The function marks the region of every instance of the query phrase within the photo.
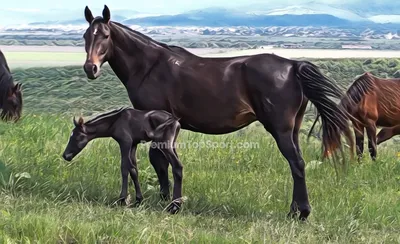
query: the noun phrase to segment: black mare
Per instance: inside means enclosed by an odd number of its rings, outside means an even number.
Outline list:
[[[89,25],[84,35],[87,58],[83,67],[89,79],[96,79],[100,74],[102,65],[107,62],[126,88],[131,102],[134,107],[141,110],[164,110],[179,116],[182,129],[208,134],[222,134],[234,132],[256,121],[261,122],[265,128],[275,139],[280,151],[287,160],[291,169],[294,184],[292,201],[289,214],[293,216],[300,210],[300,219],[305,220],[311,211],[308,197],[303,160],[299,144],[299,131],[308,100],[314,104],[322,118],[323,128],[322,140],[324,151],[337,152],[342,145],[341,137],[343,133],[350,144],[350,150],[353,151],[354,144],[348,121],[348,116],[329,96],[339,99],[344,95],[341,89],[321,73],[315,65],[306,61],[297,61],[269,54],[221,58],[205,58],[197,56],[179,47],[166,45],[116,22],[110,21],[111,13],[106,5],[101,16],[94,18],[88,7],[85,8],[85,17]],[[160,188],[164,195],[168,195],[168,161],[158,150],[150,149],[149,154],[151,163],[155,169],[159,178]]]

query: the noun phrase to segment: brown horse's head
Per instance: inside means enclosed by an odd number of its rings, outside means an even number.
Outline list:
[[[13,121],[15,122],[19,120],[21,116],[23,103],[22,96],[21,87],[21,83],[18,83],[14,85],[12,84],[4,91],[2,95],[3,95],[1,104],[1,108],[2,110],[0,116],[3,121]]]
[[[105,5],[102,13],[102,17],[98,17],[94,18],[90,9],[86,5],[85,12],[84,10],[86,21],[90,24],[83,36],[85,43],[85,50],[87,54],[85,63],[83,67],[86,74],[89,79],[95,79],[99,76],[101,67],[104,63],[108,61],[112,51],[112,41],[110,36],[111,32],[110,27],[110,11],[106,5]]]

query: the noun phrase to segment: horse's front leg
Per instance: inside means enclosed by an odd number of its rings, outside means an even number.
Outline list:
[[[120,166],[122,182],[120,195],[118,201],[121,205],[127,205],[130,203],[126,202],[128,195],[128,179],[129,171],[130,157],[130,153],[131,145],[128,145],[124,143],[120,143],[121,161],[121,166]]]
[[[376,131],[376,127],[375,123],[369,123],[368,127],[366,128],[368,139],[368,144],[370,155],[372,160],[375,161],[377,156],[377,142]]]
[[[132,146],[130,155],[131,155],[129,162],[129,163],[127,166],[133,182],[134,184],[136,196],[136,200],[135,205],[137,206],[142,202],[143,198],[141,191],[141,190],[138,177],[138,171],[136,159],[136,145],[135,145],[133,146]]]

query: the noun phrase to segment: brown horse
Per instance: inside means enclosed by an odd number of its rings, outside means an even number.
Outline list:
[[[16,122],[20,119],[22,111],[23,103],[21,88],[21,83],[14,84],[14,80],[4,55],[0,50],[0,107],[1,111],[0,118],[4,121],[12,121]]]
[[[356,143],[356,151],[359,161],[362,157],[364,146],[364,130],[366,129],[368,140],[368,145],[371,158],[375,160],[377,156],[377,145],[391,138],[396,135],[400,134],[400,79],[385,79],[374,76],[370,73],[366,72],[354,81],[352,85],[348,89],[340,104],[350,115],[353,124]],[[377,127],[385,127],[377,135],[376,134]],[[312,128],[314,127],[315,123],[318,119],[317,117]]]
[[[89,79],[96,79],[100,74],[101,67],[106,61],[126,88],[131,102],[134,107],[141,110],[165,110],[179,117],[182,129],[208,134],[222,134],[234,132],[256,121],[261,122],[265,128],[275,139],[280,151],[289,163],[294,183],[292,201],[289,214],[293,216],[300,210],[300,219],[305,220],[311,211],[308,196],[305,177],[304,164],[299,144],[299,131],[304,113],[309,99],[316,106],[321,115],[323,123],[323,145],[325,150],[335,151],[341,147],[341,135],[345,134],[347,139],[352,143],[352,136],[348,122],[347,114],[338,107],[336,103],[327,97],[331,96],[339,99],[343,96],[341,89],[321,73],[316,66],[309,62],[292,60],[269,54],[223,58],[203,58],[195,55],[180,47],[166,45],[116,22],[110,21],[110,10],[104,5],[102,16],[94,18],[88,7],[85,8],[85,17],[89,25],[84,35],[87,59],[83,67]],[[168,169],[168,160],[156,150],[149,149],[150,161],[158,175],[161,193],[167,196],[169,192]]]

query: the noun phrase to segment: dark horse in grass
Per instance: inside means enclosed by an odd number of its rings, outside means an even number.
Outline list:
[[[14,84],[14,80],[5,57],[3,53],[0,50],[0,109],[2,110],[0,114],[0,118],[4,121],[13,121],[15,122],[19,120],[21,116],[23,104],[21,88],[21,83]]]
[[[366,72],[354,81],[352,85],[347,89],[346,96],[341,100],[340,105],[344,109],[351,115],[350,119],[352,120],[356,142],[356,152],[360,161],[364,150],[364,131],[366,131],[368,139],[368,146],[371,159],[375,160],[377,156],[377,145],[391,138],[396,135],[400,134],[400,79],[392,78],[385,79],[377,77],[368,72]],[[377,127],[384,127],[377,135]],[[313,127],[318,119],[317,117]]]
[[[304,163],[299,144],[299,128],[309,99],[316,106],[323,119],[323,145],[325,150],[334,151],[341,146],[341,137],[343,133],[351,144],[352,134],[349,127],[347,114],[341,110],[328,96],[340,99],[343,93],[336,85],[322,74],[315,65],[306,61],[296,61],[269,54],[223,58],[201,58],[179,47],[167,45],[156,41],[119,23],[110,21],[110,10],[105,5],[102,16],[94,18],[87,6],[84,12],[89,26],[84,34],[87,59],[83,67],[88,79],[96,79],[100,74],[101,67],[106,61],[126,88],[131,102],[134,107],[141,110],[165,110],[179,117],[182,129],[208,134],[222,134],[234,132],[256,121],[261,122],[265,128],[275,139],[280,151],[289,163],[294,183],[290,215],[294,216],[300,210],[300,219],[305,220],[311,212],[305,178]],[[151,148],[149,152],[150,160],[158,175],[161,192],[166,197],[169,193],[168,160],[158,151]]]
[[[183,166],[178,157],[174,145],[180,129],[180,124],[171,114],[165,111],[148,111],[138,110],[131,108],[121,108],[100,115],[86,122],[85,123],[81,116],[77,122],[74,118],[73,120],[75,127],[72,132],[67,145],[63,154],[65,160],[70,161],[84,149],[89,142],[95,139],[110,137],[117,141],[120,147],[121,157],[121,172],[122,182],[119,203],[126,203],[128,192],[128,175],[130,175],[135,187],[136,195],[136,200],[135,205],[140,204],[143,198],[140,187],[138,176],[138,170],[136,160],[136,151],[138,143],[152,141],[153,147],[158,149],[168,158],[171,163],[174,177],[174,188],[173,192],[174,198],[178,199],[175,195],[180,194],[182,187],[182,179],[181,175]],[[168,211],[173,212],[179,211],[179,202],[175,205],[173,201],[167,208]]]

